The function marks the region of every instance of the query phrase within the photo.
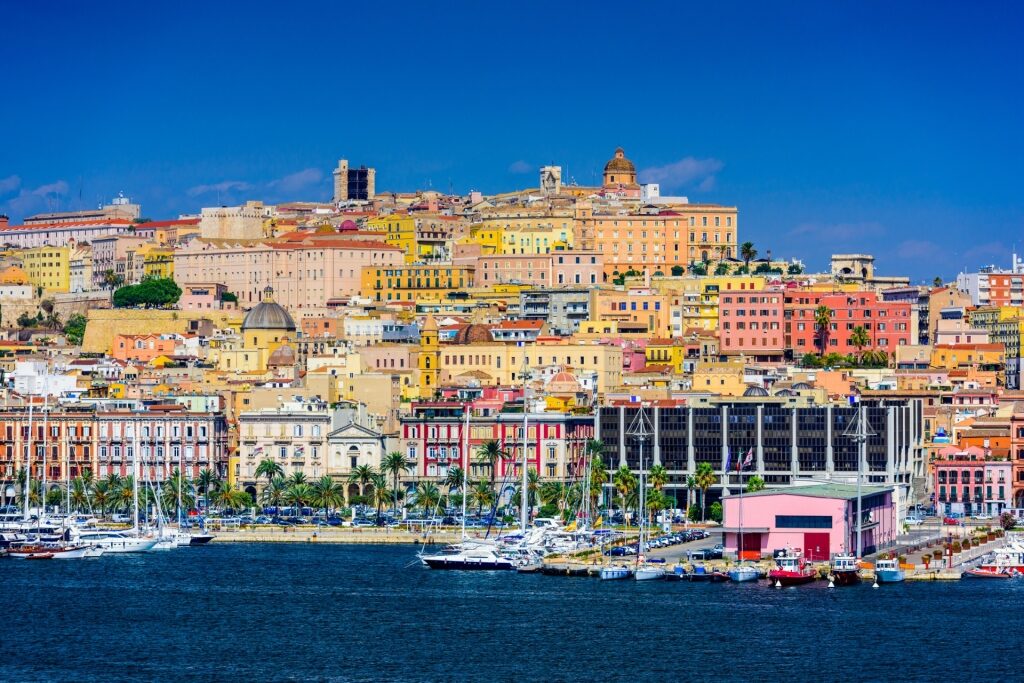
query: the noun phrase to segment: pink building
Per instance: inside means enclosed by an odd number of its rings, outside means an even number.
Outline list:
[[[276,302],[288,309],[321,308],[338,299],[350,297],[359,293],[362,267],[400,266],[403,262],[403,253],[400,249],[375,240],[363,240],[350,235],[302,233],[271,240],[230,244],[193,240],[175,251],[175,279],[180,285],[219,282],[237,296],[242,307],[251,307],[260,302],[263,289],[269,285],[273,288]]]
[[[1013,483],[1012,474],[1013,463],[1008,460],[987,460],[984,449],[974,446],[963,449],[951,446],[937,452],[938,459],[932,463],[934,482],[933,490],[938,513],[945,515],[968,515],[986,513],[996,516],[1012,506]]]
[[[487,285],[510,283],[531,285],[541,287],[551,287],[575,285],[595,285],[602,281],[603,257],[600,253],[591,251],[557,251],[549,254],[493,255],[482,256],[477,260],[476,271],[480,283]]]
[[[798,357],[808,353],[819,353],[824,344],[824,353],[854,354],[859,350],[852,342],[853,331],[858,327],[863,327],[867,334],[868,344],[863,348],[882,350],[892,355],[898,346],[914,344],[916,331],[911,319],[911,303],[904,301],[882,301],[876,292],[827,293],[801,290],[787,290],[785,294],[785,333],[786,345]],[[830,323],[827,330],[819,330],[815,318],[815,311],[822,304],[830,311]]]
[[[781,361],[785,348],[784,324],[785,294],[780,290],[769,289],[747,292],[722,292],[719,296],[719,353],[730,355],[746,354],[758,362]]]
[[[222,297],[228,290],[223,284],[215,283],[194,283],[181,286],[182,294],[178,302],[178,308],[182,310],[234,310],[238,307],[236,302],[230,301],[223,301]]]
[[[812,560],[828,560],[832,554],[844,552],[857,553],[856,528],[857,486],[848,484],[815,484],[775,490],[769,489],[742,495],[742,520],[740,511],[741,499],[739,494],[723,497],[723,543],[727,554],[736,556],[741,528],[743,537],[743,558],[772,557],[775,551],[783,549],[801,549],[805,557]],[[862,489],[864,518],[863,523],[863,555],[894,545],[898,532],[892,489],[865,485]]]
[[[120,334],[115,336],[112,345],[112,357],[118,360],[129,360],[147,363],[161,355],[174,355],[177,342],[176,338],[170,335],[126,335]]]

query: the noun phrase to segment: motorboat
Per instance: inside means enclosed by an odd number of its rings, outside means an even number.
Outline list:
[[[632,572],[628,567],[620,565],[610,565],[601,568],[599,576],[601,580],[619,580],[629,578]]]
[[[0,549],[9,547],[16,544],[23,543],[28,540],[27,535],[21,533],[11,532],[0,532]]]
[[[420,558],[424,564],[432,569],[469,570],[512,570],[516,568],[513,561],[498,554],[494,548],[489,546],[474,546],[454,552],[429,555],[424,555]]]
[[[805,561],[800,550],[790,550],[775,558],[776,567],[768,572],[768,579],[777,587],[793,586],[813,582],[816,578],[816,573],[813,567]]]
[[[833,557],[830,566],[829,580],[836,586],[845,586],[854,585],[860,582],[860,577],[858,569],[858,565],[855,556],[848,554],[838,554]]]
[[[1008,571],[977,568],[973,568],[966,571],[962,574],[962,578],[997,579],[1007,579],[1019,575],[1013,570]]]
[[[1007,572],[1014,571],[1018,573],[1024,573],[1024,543],[1015,535],[1009,541],[1007,545],[994,551],[991,560],[985,561],[980,564],[979,569],[996,572]]]
[[[749,565],[736,565],[727,571],[728,578],[735,582],[745,582],[756,581],[761,577],[761,572],[756,567]]]
[[[875,582],[879,584],[886,583],[895,583],[905,581],[905,572],[900,566],[897,559],[887,558],[877,560],[875,564]]]
[[[701,564],[695,564],[692,571],[687,575],[689,580],[693,582],[723,582],[729,580],[729,573],[716,570],[710,570],[705,566]]]
[[[160,540],[156,538],[149,538],[132,535],[131,531],[105,530],[83,530],[73,535],[79,543],[87,544],[101,548],[106,553],[130,553],[151,552]]]

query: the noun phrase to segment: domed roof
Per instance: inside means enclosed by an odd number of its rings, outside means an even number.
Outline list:
[[[347,219],[342,222],[339,228],[339,231],[358,231],[358,225],[352,220]]]
[[[483,343],[488,343],[493,341],[493,337],[487,326],[480,324],[468,324],[460,326],[453,339],[453,343],[458,344]]]
[[[625,157],[623,148],[619,147],[615,151],[614,157],[605,164],[604,171],[607,173],[612,171],[622,173],[635,174],[636,170],[634,165],[630,160]]]
[[[554,375],[548,383],[546,388],[547,392],[554,394],[575,393],[580,391],[581,387],[576,377],[572,373],[562,370]]]
[[[791,397],[797,394],[789,388],[783,388],[777,391],[773,394],[778,397]]]
[[[267,363],[268,367],[283,367],[294,366],[296,361],[296,354],[290,345],[284,344],[277,348],[269,357]]]
[[[768,391],[763,387],[755,385],[749,385],[746,389],[743,394],[744,397],[765,397],[769,396]]]
[[[264,291],[263,301],[249,311],[244,318],[241,329],[244,331],[249,330],[280,330],[295,331],[296,326],[288,311],[272,300],[273,288],[267,287]]]
[[[791,388],[796,391],[804,390],[808,390],[813,389],[811,385],[805,382],[798,382],[793,384]]]

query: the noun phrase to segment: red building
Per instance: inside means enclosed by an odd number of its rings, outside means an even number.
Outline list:
[[[797,357],[810,353],[819,353],[824,342],[824,353],[854,354],[859,350],[851,341],[854,329],[859,326],[867,331],[868,343],[863,349],[878,349],[893,355],[897,346],[913,344],[916,332],[913,328],[910,302],[882,301],[875,292],[826,293],[801,290],[790,290],[785,293],[785,332],[786,346]],[[815,310],[823,304],[829,308],[831,321],[828,329],[821,333],[815,322]]]
[[[786,346],[784,333],[785,291],[770,289],[747,292],[722,292],[719,296],[719,352],[728,355],[744,354],[759,362],[781,361]]]
[[[450,468],[463,465],[463,451],[466,442],[464,404],[456,401],[413,403],[411,415],[402,417],[400,429],[402,448],[408,459],[416,462],[417,478],[432,480],[444,478]],[[586,442],[594,436],[594,416],[581,416],[558,413],[531,413],[528,420],[527,449],[528,466],[538,472],[542,480],[564,480],[577,475],[575,468],[581,462]],[[496,482],[509,481],[514,485],[522,458],[523,416],[521,412],[494,412],[486,416],[471,410],[468,440],[470,451],[468,455],[470,480],[490,478],[490,466],[480,461],[476,453],[485,442],[496,440],[511,457],[499,462],[495,474]]]

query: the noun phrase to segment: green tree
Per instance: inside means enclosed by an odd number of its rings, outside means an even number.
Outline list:
[[[360,495],[364,497],[366,487],[374,482],[376,473],[372,466],[364,464],[365,465],[359,465],[352,470],[349,476],[349,482],[356,483],[359,487]]]
[[[72,509],[79,511],[85,511],[91,507],[91,501],[93,493],[92,486],[89,482],[89,478],[84,476],[79,476],[72,480],[70,492],[70,498]]]
[[[677,265],[671,268],[671,275],[675,277],[681,277],[685,272],[685,267]]]
[[[803,270],[802,265],[795,263],[793,263],[788,266],[787,270],[788,274],[793,275],[797,275],[802,274]]]
[[[765,483],[762,477],[755,475],[748,479],[745,489],[745,492],[752,493],[760,491],[765,488]]]
[[[692,505],[692,492],[697,489],[696,479],[692,474],[687,476],[685,482],[687,490],[687,509]]]
[[[687,510],[687,517],[689,521],[694,522],[699,521],[702,516],[702,512],[700,506],[695,503],[689,506]]]
[[[264,458],[258,464],[255,471],[255,479],[258,481],[262,477],[266,477],[268,484],[275,478],[284,476],[284,470],[281,464],[270,458]]]
[[[105,479],[96,481],[92,488],[91,495],[92,505],[99,509],[101,517],[105,515],[111,503],[112,496],[109,481]]]
[[[179,484],[181,495],[181,514],[183,515],[195,505],[194,490],[191,480],[186,477],[183,478],[179,470],[175,468],[168,479],[161,485],[161,505],[168,515],[178,516],[178,506]]]
[[[470,501],[477,506],[477,514],[479,515],[482,511],[483,507],[490,507],[494,499],[494,492],[487,482],[480,481],[470,492]]]
[[[562,483],[555,481],[546,481],[541,484],[539,490],[539,499],[542,505],[555,505],[561,513],[562,508],[563,509],[566,491]]]
[[[252,497],[246,492],[233,488],[225,482],[221,482],[213,491],[211,501],[217,506],[223,509],[242,510],[252,507],[253,503]]]
[[[740,247],[740,256],[744,261],[744,265],[749,269],[750,262],[757,258],[758,253],[751,241],[746,241]]]
[[[944,284],[943,280],[940,276],[936,276],[933,280],[933,287],[938,288],[942,287]]]
[[[728,274],[730,269],[730,265],[723,261],[718,263],[715,268],[714,273],[717,276],[723,276]]]
[[[498,461],[507,458],[508,454],[501,448],[501,444],[495,440],[488,440],[481,445],[477,450],[476,456],[478,461],[486,465],[489,470],[490,485],[493,491],[496,477],[496,466]],[[526,442],[524,434],[524,449]]]
[[[260,492],[260,499],[263,504],[274,507],[279,510],[284,501],[288,486],[283,476],[274,476]]]
[[[627,528],[629,524],[628,505],[628,501],[632,494],[635,493],[638,483],[637,478],[626,465],[622,465],[615,473],[612,478],[616,490],[622,502],[622,509],[625,517]]]
[[[669,478],[668,470],[662,465],[658,464],[651,467],[648,473],[647,480],[654,489],[660,492],[668,482]]]
[[[312,502],[318,507],[323,509],[325,517],[329,516],[331,511],[344,505],[344,491],[340,483],[337,482],[328,475],[323,475],[312,484]]]
[[[181,295],[182,291],[172,278],[152,278],[135,285],[124,286],[117,289],[114,293],[112,301],[116,308],[142,306],[146,308],[163,307],[176,303]]]
[[[705,262],[698,262],[690,265],[690,272],[695,275],[700,276],[706,276],[708,272],[708,264]]]
[[[399,478],[401,474],[410,470],[413,466],[409,464],[404,454],[398,451],[394,451],[387,454],[382,461],[380,469],[382,473],[391,475],[393,484],[394,500],[394,510],[397,511],[398,505]]]
[[[858,356],[862,355],[863,349],[866,346],[870,344],[870,338],[867,331],[864,326],[858,325],[851,331],[850,342],[857,348]]]
[[[203,496],[204,503],[204,507],[208,510],[210,506],[210,498],[211,490],[219,484],[220,480],[216,473],[212,470],[208,468],[203,468],[200,472],[196,482],[197,487]]]
[[[821,354],[824,356],[830,329],[831,321],[831,311],[828,306],[822,304],[817,307],[814,312],[814,321],[818,332]]]
[[[77,346],[81,346],[87,326],[87,320],[86,316],[79,314],[74,314],[69,317],[64,326],[63,330],[68,343]]]
[[[723,517],[723,511],[722,504],[717,501],[711,505],[709,509],[709,516],[711,520],[721,524]]]
[[[717,483],[717,477],[710,463],[706,462],[698,463],[694,476],[696,485],[701,491],[701,498],[702,520],[706,519],[706,498],[707,490]]]
[[[430,517],[440,501],[441,497],[440,491],[434,483],[427,481],[420,482],[416,490],[416,504],[421,507],[425,516]]]
[[[379,525],[382,518],[382,513],[383,507],[390,503],[392,495],[387,486],[387,482],[385,476],[380,473],[375,473],[372,480],[373,491],[371,498],[376,508],[376,518]]]

